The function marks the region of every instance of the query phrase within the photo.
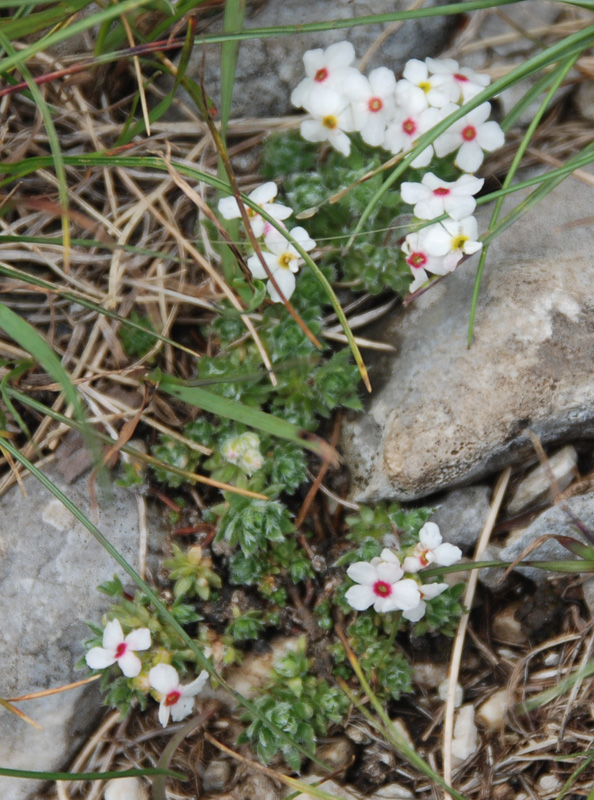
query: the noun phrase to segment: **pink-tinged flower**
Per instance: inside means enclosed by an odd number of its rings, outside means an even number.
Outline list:
[[[438,108],[442,108],[452,102],[456,101],[459,91],[456,85],[450,81],[448,75],[430,75],[427,64],[417,59],[411,59],[406,63],[403,73],[403,78],[396,84],[396,98],[399,103],[406,102],[411,95],[421,92],[427,105]]]
[[[396,108],[396,112],[386,131],[384,142],[384,148],[395,154],[409,151],[414,148],[419,137],[433,127],[443,118],[439,109],[428,107],[423,94],[410,94],[405,103]],[[433,146],[429,146],[422,151],[411,164],[412,168],[424,167],[430,162],[433,155]]]
[[[340,93],[344,81],[360,73],[354,68],[350,66],[355,59],[355,51],[353,45],[349,42],[345,41],[333,44],[324,50],[320,48],[306,51],[303,56],[306,76],[293,91],[291,97],[292,104],[297,107],[308,107],[309,102],[312,92],[321,87],[333,90]]]
[[[439,528],[435,523],[427,522],[421,529],[419,535],[419,542],[415,547],[411,555],[404,559],[403,566],[405,572],[415,573],[433,563],[442,566],[450,566],[458,561],[462,555],[462,551],[458,547],[448,543],[442,543],[442,538]],[[431,584],[422,587],[423,590],[428,590]],[[440,584],[432,584],[436,587]]]
[[[429,253],[424,245],[421,235],[422,231],[407,235],[401,249],[404,253],[406,258],[406,262],[411,270],[413,277],[413,282],[409,287],[409,292],[412,293],[422,286],[428,279],[427,271],[439,275],[446,274],[449,270],[445,268],[443,263],[444,259],[433,255]]]
[[[278,231],[274,229],[265,237],[265,242],[270,252],[263,250],[262,255],[270,271],[286,299],[290,298],[295,288],[295,277],[294,273],[298,272],[303,260],[293,245]],[[288,232],[295,239],[304,250],[309,251],[313,249],[316,244],[302,227],[297,227]],[[258,256],[254,254],[248,259],[247,264],[254,278],[265,280],[268,276]],[[281,298],[270,280],[267,286],[268,294],[274,302],[281,302]]]
[[[350,78],[344,85],[344,94],[351,99],[355,129],[360,132],[361,136],[365,142],[373,146],[380,146],[383,142],[387,123],[392,117],[395,109],[394,92],[396,80],[393,72],[387,68],[382,67],[372,71],[368,79],[359,73]]]
[[[404,182],[401,186],[401,195],[404,202],[414,205],[414,215],[420,219],[427,220],[436,218],[446,213],[452,218],[457,220],[472,215],[477,205],[473,195],[479,192],[485,180],[469,175],[463,175],[454,182],[447,182],[439,178],[432,173],[425,173],[421,183]]]
[[[429,226],[423,229],[419,233],[423,245],[430,254],[439,257],[443,257],[443,266],[446,272],[453,271],[463,256],[473,254],[482,248],[482,243],[477,240],[478,234],[477,220],[472,216],[459,220],[450,219]]]
[[[491,152],[504,144],[504,133],[496,121],[486,121],[490,114],[491,108],[490,103],[484,103],[456,122],[445,132],[437,138],[434,144],[435,151],[438,156],[442,157],[458,149],[454,164],[461,170],[468,173],[475,173],[484,161],[484,151]]]
[[[268,182],[255,188],[248,196],[251,200],[276,220],[280,221],[286,219],[293,213],[292,209],[279,203],[272,203],[279,190],[274,182]],[[235,197],[226,197],[219,200],[218,207],[219,212],[226,220],[241,218],[241,213]],[[259,237],[265,232],[266,222],[254,209],[246,205],[246,210],[254,236]]]
[[[312,91],[306,107],[314,119],[305,120],[301,123],[300,132],[304,139],[315,142],[327,141],[339,152],[346,156],[350,154],[350,140],[345,132],[352,132],[355,128],[352,111],[348,98],[330,89],[319,88]]]
[[[415,580],[409,579],[401,580],[404,573],[397,556],[388,549],[384,549],[379,557],[374,558],[371,562],[359,562],[352,564],[346,572],[357,585],[351,587],[345,594],[345,598],[351,607],[360,611],[365,610],[373,604],[375,612],[388,612],[398,610],[409,610],[416,607],[419,603],[421,598],[418,584]]]
[[[208,672],[204,669],[197,678],[189,684],[185,685],[180,684],[178,673],[172,665],[161,663],[153,667],[149,672],[149,681],[152,688],[158,693],[160,705],[158,714],[161,725],[165,727],[168,723],[170,716],[176,723],[192,713],[194,705],[194,697],[201,692],[208,679]]]
[[[87,652],[85,659],[88,666],[92,669],[98,670],[106,668],[117,662],[123,674],[127,677],[135,677],[139,675],[142,665],[140,659],[135,655],[135,651],[141,651],[149,649],[151,645],[151,636],[148,628],[142,628],[131,631],[125,638],[119,620],[115,619],[106,624],[103,635],[102,647],[93,647]]]
[[[403,612],[403,617],[412,622],[417,622],[424,616],[426,609],[426,601],[438,596],[448,588],[448,583],[432,583],[419,586],[420,593],[422,598],[419,604],[416,608]]]
[[[468,67],[460,68],[458,62],[453,59],[438,59],[426,58],[426,63],[431,73],[436,77],[444,79],[456,87],[456,91],[451,99],[457,103],[465,103],[481,92],[490,82],[490,78],[487,74],[478,73]]]

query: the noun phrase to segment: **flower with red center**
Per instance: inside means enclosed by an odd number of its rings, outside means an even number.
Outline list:
[[[419,137],[437,124],[442,118],[442,111],[436,108],[428,107],[422,91],[420,94],[411,93],[403,104],[397,106],[395,113],[392,117],[385,134],[383,146],[392,153],[406,152],[414,148]],[[433,147],[428,145],[413,161],[411,165],[413,168],[424,167],[429,163],[433,155]]]
[[[435,598],[449,588],[447,583],[431,583],[429,584],[423,584],[419,586],[421,596],[421,600],[419,604],[416,608],[409,610],[403,612],[403,617],[409,621],[413,622],[417,622],[424,616],[426,609],[426,601]]]
[[[271,181],[257,187],[248,195],[249,199],[278,221],[284,220],[294,212],[288,207],[272,201],[276,198],[278,189],[275,183]],[[241,218],[241,212],[235,196],[220,198],[218,205],[218,211],[227,220]],[[252,208],[246,205],[246,209],[254,237],[260,237],[265,231],[266,224],[264,219]]]
[[[341,92],[345,81],[360,73],[351,65],[355,57],[354,47],[347,41],[332,44],[324,50],[320,48],[306,51],[303,56],[306,76],[291,93],[291,101],[294,106],[308,108],[311,95],[316,89],[322,87],[333,90],[337,93]]]
[[[421,231],[407,235],[401,249],[405,255],[406,262],[410,268],[413,276],[413,281],[409,287],[409,292],[413,293],[429,280],[428,272],[438,275],[446,274],[449,270],[445,269],[443,262],[443,258],[434,256],[427,251],[424,244]]]
[[[476,206],[475,194],[482,188],[484,181],[470,175],[463,175],[454,182],[448,182],[441,179],[432,173],[426,173],[420,183],[403,182],[401,186],[401,196],[404,202],[414,205],[414,215],[420,219],[429,220],[447,214],[454,219],[460,219],[472,215]]]
[[[484,103],[456,122],[434,142],[435,152],[440,158],[458,149],[454,164],[461,170],[468,173],[475,173],[482,163],[484,158],[484,151],[491,152],[504,144],[504,133],[496,121],[486,121],[490,114],[491,107],[489,103]],[[455,111],[455,105],[450,109]]]
[[[355,583],[345,594],[345,598],[351,607],[360,611],[365,610],[373,605],[375,611],[380,612],[401,611],[413,609],[419,604],[421,598],[417,582],[411,579],[402,580],[403,570],[396,555],[388,549],[384,549],[379,557],[374,558],[371,562],[358,562],[351,565],[346,572]]]
[[[407,102],[411,95],[416,95],[423,98],[425,105],[440,108],[455,100],[459,93],[457,86],[450,81],[447,76],[435,75],[430,75],[427,64],[417,59],[412,59],[407,62],[403,71],[403,78],[396,84],[396,99],[398,103]]]
[[[396,80],[393,72],[385,67],[381,67],[372,71],[367,79],[359,73],[350,77],[343,87],[343,93],[351,100],[353,118],[355,127],[365,142],[373,146],[378,146],[383,143],[386,127],[395,110],[394,91]]]
[[[174,667],[168,664],[160,663],[153,667],[149,672],[149,684],[156,692],[160,703],[159,712],[159,720],[163,727],[167,726],[170,716],[176,723],[191,714],[194,706],[194,698],[203,688],[208,679],[208,672],[204,669],[194,681],[186,685],[180,683],[178,674]]]
[[[443,268],[445,272],[453,271],[464,255],[470,255],[476,253],[482,248],[482,243],[478,239],[478,226],[475,217],[471,216],[459,220],[447,219],[442,222],[427,226],[419,232],[425,251],[442,259]]]
[[[116,619],[107,623],[104,630],[102,642],[102,647],[94,647],[89,650],[85,657],[86,662],[89,667],[96,670],[104,669],[117,662],[123,674],[127,677],[135,677],[139,675],[142,666],[140,658],[134,652],[146,650],[151,647],[151,636],[148,628],[142,628],[131,631],[125,638],[120,622]]]
[[[444,87],[447,82],[452,88],[451,99],[457,103],[464,103],[476,96],[490,83],[490,77],[485,74],[478,73],[468,67],[460,68],[458,62],[453,59],[437,59],[427,58],[425,62],[429,70],[435,78],[439,78],[443,82],[439,85]]]
[[[403,560],[404,572],[415,573],[433,563],[442,566],[451,566],[461,558],[462,552],[459,547],[446,543],[442,543],[442,538],[439,528],[435,523],[427,522],[421,529],[419,533],[419,541],[410,555]],[[428,587],[421,587],[430,591]]]

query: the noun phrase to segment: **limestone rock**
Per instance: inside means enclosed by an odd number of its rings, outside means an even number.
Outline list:
[[[393,23],[386,23],[259,39],[246,40],[240,44],[231,117],[261,117],[282,116],[296,111],[290,104],[290,93],[304,76],[302,55],[308,49],[324,47],[336,42],[347,40],[353,44],[358,59],[362,58],[367,50]],[[265,0],[250,5],[245,22],[246,29],[296,25],[318,21],[350,19],[361,16],[394,12],[409,9],[409,0],[302,0],[298,3],[288,3],[281,0]],[[398,74],[409,58],[423,58],[437,55],[447,42],[449,34],[456,22],[454,17],[437,17],[420,20],[409,20],[383,41],[367,65],[365,72],[379,66],[387,66]],[[205,56],[205,86],[217,105],[220,85],[220,45],[208,45]],[[203,48],[196,48],[186,73],[196,79],[200,79],[203,63]],[[440,5],[439,0],[431,0],[426,6]]]
[[[467,328],[477,260],[470,260],[407,307],[369,331],[369,336],[397,346],[397,356],[381,357],[371,365],[370,374],[374,390],[365,413],[354,417],[344,426],[343,447],[354,476],[353,498],[364,503],[386,498],[411,501],[442,489],[471,482],[533,452],[525,428],[532,428],[544,444],[592,435],[594,431],[594,340],[589,331],[594,322],[594,286],[590,278],[594,230],[587,224],[571,224],[591,216],[594,188],[570,177],[492,243],[481,287],[471,349],[467,347]],[[479,214],[479,230],[487,230],[489,215]],[[512,209],[522,199],[518,196],[503,209]]]
[[[490,506],[489,502],[491,491],[488,486],[479,485],[449,492],[437,506],[431,521],[435,522],[439,527],[444,540],[465,550],[469,549],[475,544],[484,525]]]
[[[116,571],[124,578],[121,570],[87,530],[33,476],[25,480],[27,498],[23,497],[17,485],[2,497],[3,526],[0,535],[0,617],[3,623],[0,644],[0,697],[8,698],[61,686],[88,676],[88,671],[75,669],[75,664],[84,654],[83,641],[91,636],[84,620],[98,621],[109,603],[108,598],[96,590],[97,585],[112,578]],[[43,727],[39,731],[6,711],[0,713],[0,765],[14,769],[43,770],[63,769],[101,712],[101,697],[96,683],[89,686],[30,701],[23,710]],[[134,493],[112,487],[110,497],[98,495],[99,507],[97,526],[133,567],[138,563],[138,507]],[[92,519],[89,503],[88,474],[68,487],[53,468],[46,468],[45,473],[74,503]],[[0,777],[0,797],[21,800],[38,788],[38,782]]]

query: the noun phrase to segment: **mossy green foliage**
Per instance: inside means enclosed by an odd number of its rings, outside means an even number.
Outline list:
[[[132,311],[130,315],[130,320],[136,324],[146,329],[146,333],[136,328],[132,328],[122,325],[118,331],[118,335],[124,351],[129,357],[141,357],[148,353],[155,344],[156,340],[151,334],[154,330],[149,318],[141,315],[137,311]]]

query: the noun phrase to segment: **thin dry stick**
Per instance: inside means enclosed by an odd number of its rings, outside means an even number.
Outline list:
[[[144,88],[142,72],[140,65],[140,60],[138,56],[134,54],[133,59],[142,110],[147,136],[151,137],[150,121],[149,112]],[[135,48],[135,43],[131,29],[125,14],[122,14],[120,18],[126,32],[128,42],[131,48]]]
[[[448,682],[447,698],[444,716],[443,753],[443,775],[446,783],[452,786],[452,752],[451,748],[453,736],[455,703],[455,692],[458,679],[467,626],[478,579],[478,570],[472,570],[468,582],[463,602],[468,611],[461,617],[452,653]],[[507,486],[511,472],[511,467],[507,467],[501,475],[496,486],[490,509],[481,534],[477,543],[474,560],[480,561],[492,533]],[[451,795],[444,791],[444,800],[452,800]]]

